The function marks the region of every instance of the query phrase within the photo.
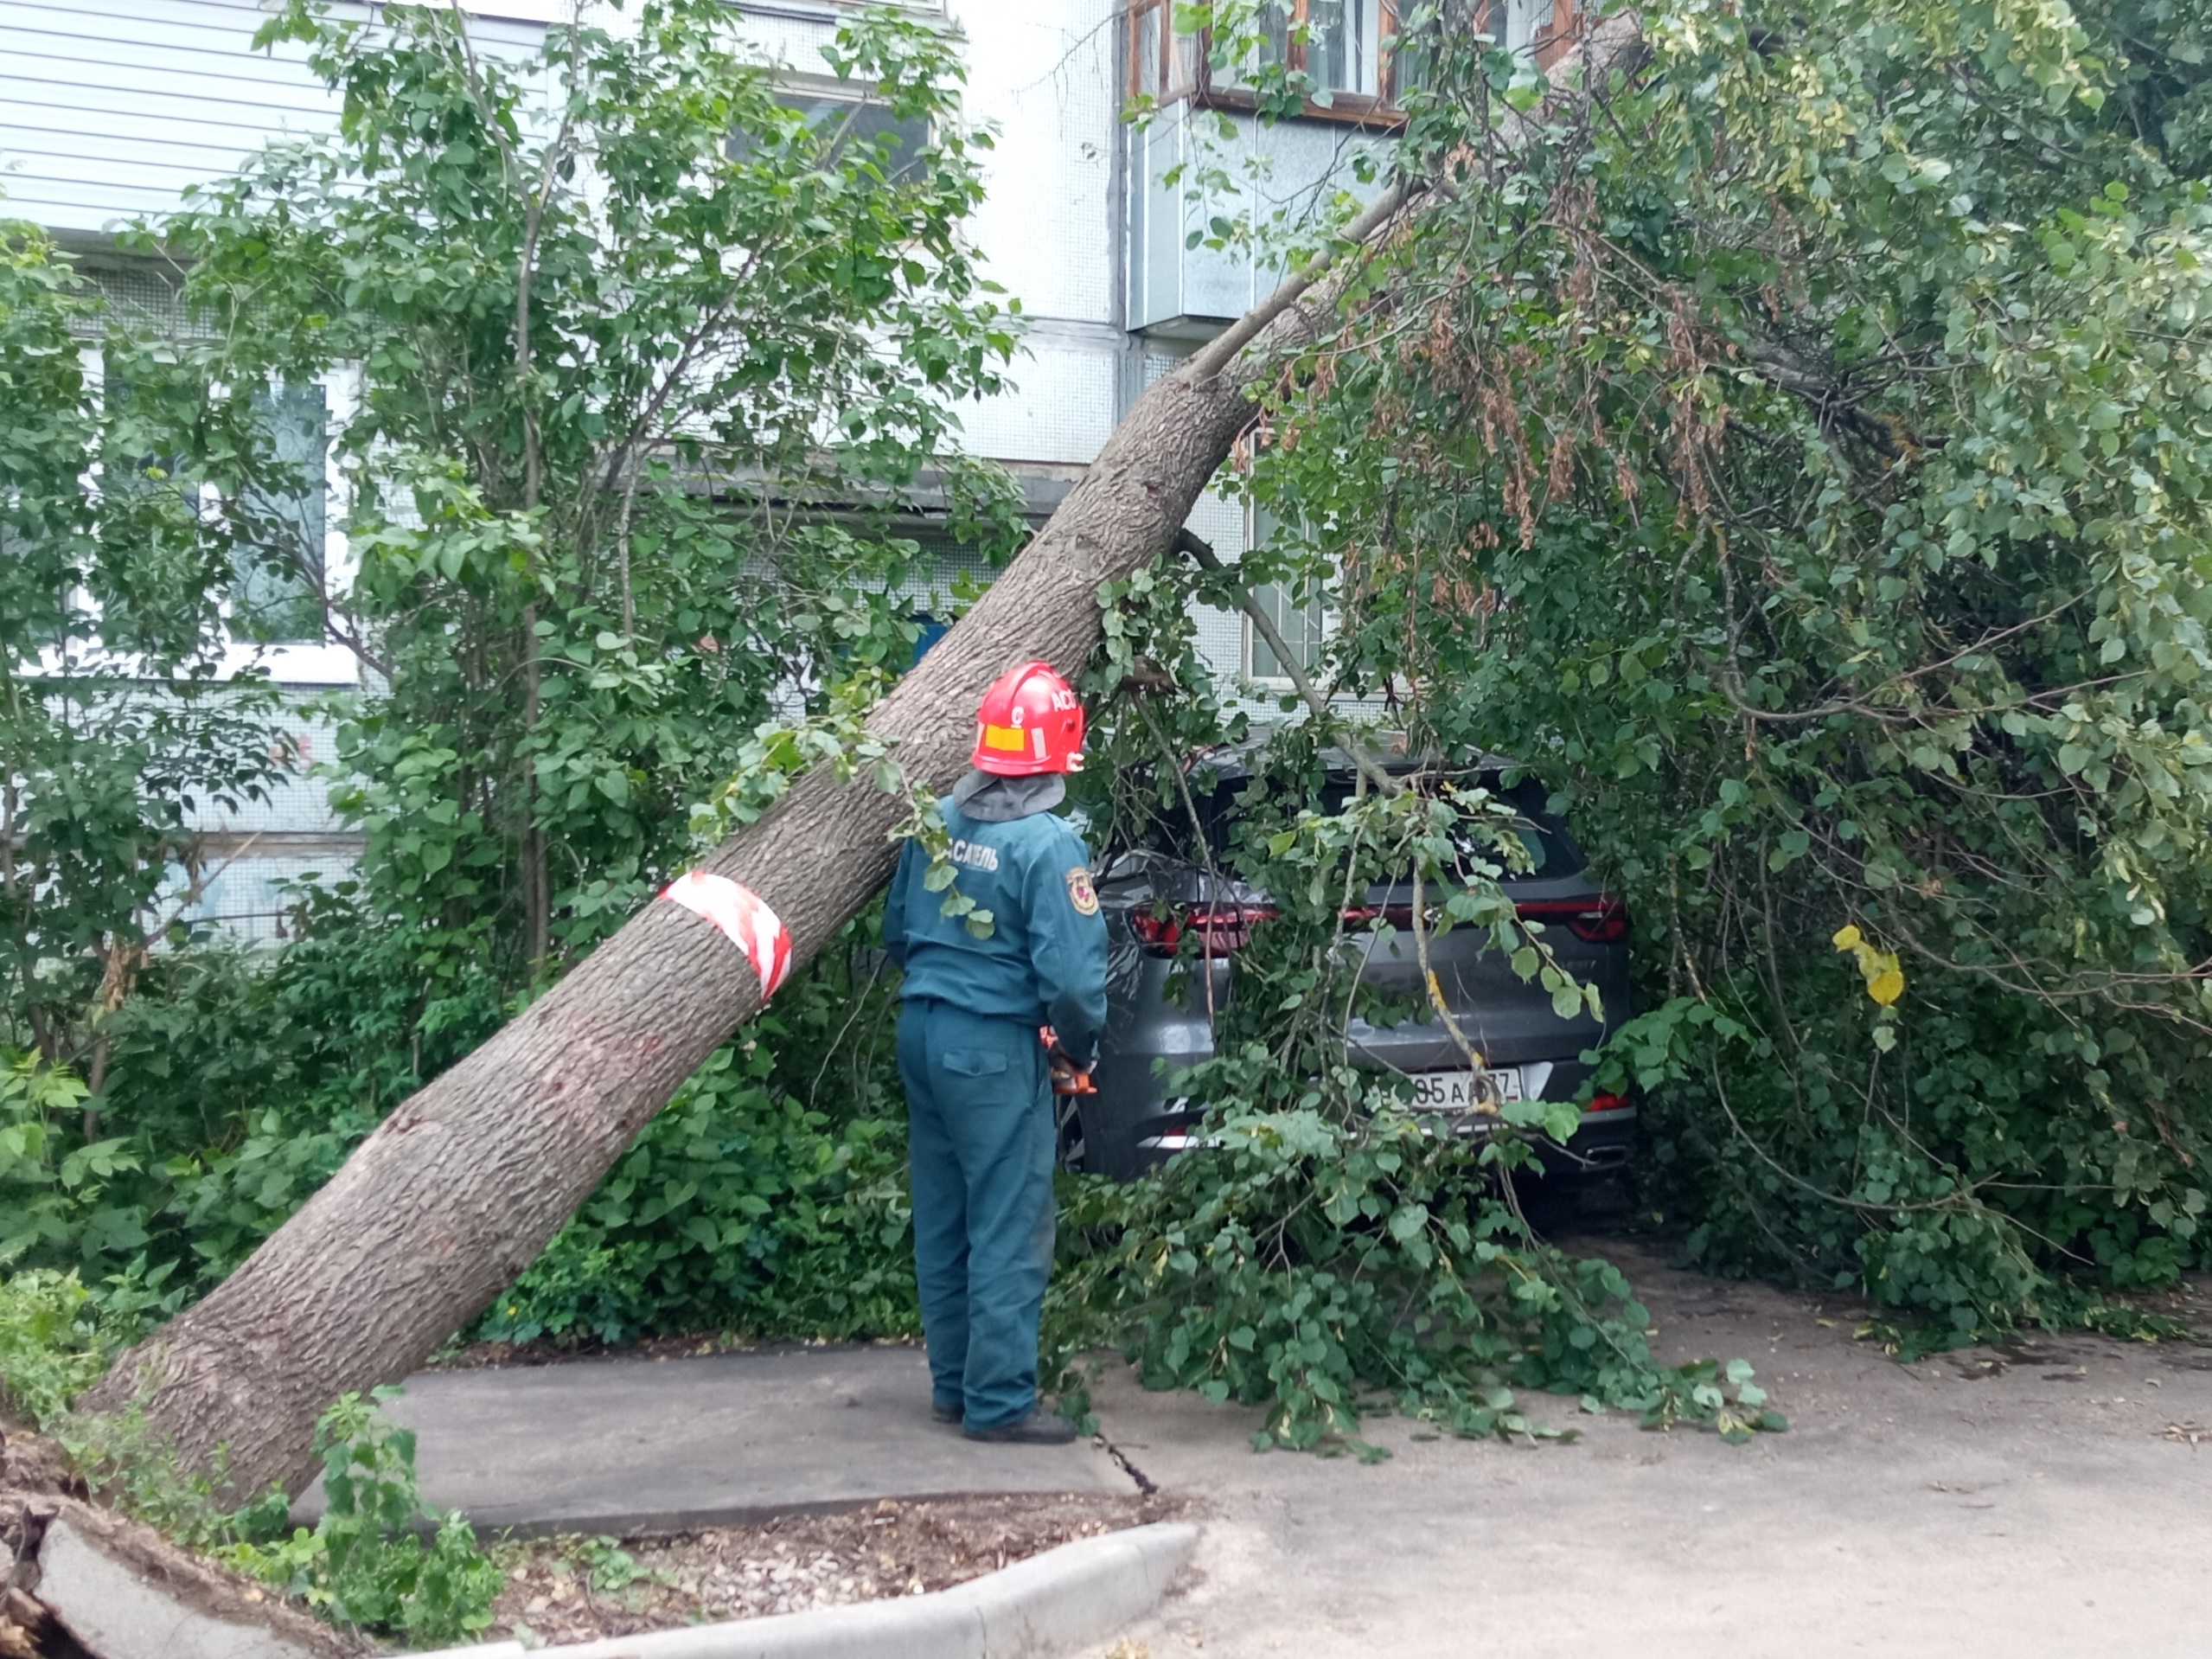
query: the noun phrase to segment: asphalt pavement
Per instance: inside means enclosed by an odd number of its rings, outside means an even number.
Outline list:
[[[1691,1428],[1656,1433],[1548,1398],[1540,1414],[1580,1432],[1570,1444],[1512,1445],[1440,1438],[1403,1419],[1370,1424],[1384,1463],[1250,1450],[1257,1412],[1139,1387],[1118,1363],[1104,1364],[1093,1393],[1109,1449],[978,1446],[930,1419],[925,1364],[914,1347],[800,1348],[669,1360],[629,1359],[430,1374],[413,1379],[393,1414],[417,1430],[425,1496],[487,1526],[606,1533],[675,1530],[903,1498],[1055,1492],[1131,1494],[1132,1470],[1201,1524],[1198,1553],[1165,1604],[1108,1649],[1120,1659],[1493,1656],[1520,1659],[1685,1659],[1722,1652],[1806,1659],[1895,1651],[1939,1656],[2200,1656],[2212,1651],[2212,1348],[2047,1334],[1902,1366],[1857,1335],[1859,1306],[1678,1272],[1633,1243],[1598,1240],[1632,1273],[1671,1358],[1748,1357],[1791,1428],[1739,1447]],[[2212,1291],[2176,1310],[2212,1329]]]
[[[1120,1659],[1452,1656],[1452,1659],[1708,1659],[1717,1653],[1810,1659],[1877,1653],[2019,1658],[2212,1654],[2212,1348],[2052,1336],[1902,1366],[1856,1334],[1859,1308],[1681,1273],[1634,1247],[1599,1240],[1631,1270],[1672,1357],[1749,1357],[1792,1427],[1738,1447],[1692,1430],[1646,1433],[1629,1419],[1582,1417],[1571,1400],[1545,1401],[1551,1421],[1583,1430],[1575,1444],[1530,1446],[1431,1438],[1404,1419],[1376,1421],[1372,1438],[1394,1455],[1379,1464],[1248,1449],[1257,1414],[1179,1393],[1145,1393],[1116,1366],[1094,1396],[1104,1431],[1133,1466],[1165,1490],[1198,1498],[1204,1528],[1193,1567],[1156,1615],[1126,1631]]]
[[[480,1528],[617,1534],[757,1522],[775,1515],[853,1508],[881,1498],[917,1499],[1032,1493],[1135,1493],[1135,1485],[1103,1450],[1090,1443],[1050,1447],[977,1444],[932,1419],[927,1363],[918,1346],[802,1346],[671,1359],[613,1359],[429,1372],[411,1378],[388,1416],[416,1432],[418,1477],[427,1505],[463,1510]],[[320,1512],[319,1484],[295,1508],[304,1520]]]

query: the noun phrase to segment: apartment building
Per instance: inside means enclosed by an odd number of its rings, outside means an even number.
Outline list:
[[[1393,0],[1285,0],[1269,50],[1310,73],[1330,98],[1289,121],[1257,122],[1249,93],[1207,71],[1205,43],[1173,33],[1173,0],[915,0],[957,23],[968,41],[970,112],[998,128],[987,200],[972,225],[972,243],[1029,319],[1012,390],[964,413],[967,446],[1008,466],[1038,521],[1049,514],[1147,383],[1266,293],[1275,276],[1247,254],[1189,244],[1188,231],[1224,209],[1192,183],[1201,144],[1235,177],[1244,209],[1294,218],[1353,182],[1354,157],[1390,143],[1398,80]],[[187,185],[219,178],[265,142],[328,130],[336,108],[295,47],[256,53],[250,39],[266,13],[254,0],[0,0],[0,216],[32,220],[54,232],[119,304],[159,311],[174,304],[158,274],[118,254],[117,225],[176,207]],[[358,846],[327,809],[324,782],[302,777],[266,805],[207,826],[216,847],[237,855],[208,892],[201,913],[251,936],[269,936],[281,925],[281,883],[309,871],[341,874]],[[847,0],[737,0],[733,9],[796,100],[828,106],[866,97],[833,77],[822,57]],[[238,626],[233,660],[262,662],[300,710],[296,735],[307,758],[328,758],[332,734],[305,710],[320,695],[357,683],[361,668],[346,648],[265,617]],[[468,12],[480,50],[527,55],[576,0],[452,0]],[[1218,674],[1263,692],[1282,669],[1240,615],[1202,613],[1201,646]],[[1249,545],[1252,529],[1240,504],[1211,494],[1194,510],[1190,527],[1231,559]],[[1573,0],[1502,0],[1507,42],[1521,47],[1568,23]],[[344,385],[336,382],[282,412],[300,445],[313,446]],[[1269,599],[1294,651],[1317,648],[1327,617]],[[299,507],[323,525],[326,570],[342,581],[348,564],[343,534],[319,501]],[[1141,131],[1122,117],[1140,99],[1158,111]]]

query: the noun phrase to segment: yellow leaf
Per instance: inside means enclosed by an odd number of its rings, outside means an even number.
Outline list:
[[[1832,944],[1839,951],[1851,951],[1861,944],[1863,936],[1856,925],[1847,925],[1832,936]]]
[[[1868,991],[1872,999],[1883,1007],[1889,1007],[1900,998],[1904,986],[1904,977],[1898,967],[1891,966],[1868,980]]]

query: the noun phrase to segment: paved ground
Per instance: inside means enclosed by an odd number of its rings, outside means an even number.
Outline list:
[[[429,1373],[411,1379],[392,1416],[418,1432],[418,1466],[425,1500],[437,1508],[463,1508],[480,1527],[613,1534],[743,1523],[784,1514],[842,1508],[883,1497],[925,1498],[1018,1493],[1135,1493],[1135,1483],[1096,1445],[1046,1448],[981,1445],[930,1419],[927,1367],[918,1347],[793,1348],[669,1360],[613,1360]],[[319,1485],[301,1500],[303,1516],[320,1512]]]
[[[1792,1429],[1738,1448],[1693,1430],[1657,1435],[1554,1401],[1553,1420],[1582,1428],[1578,1443],[1531,1447],[1437,1439],[1398,1419],[1372,1425],[1394,1457],[1381,1464],[1248,1450],[1254,1413],[1139,1389],[1118,1369],[1104,1375],[1094,1396],[1114,1449],[1171,1498],[1194,1501],[1205,1531],[1191,1581],[1132,1637],[1156,1658],[1359,1655],[1668,1659],[1724,1652],[1807,1659],[1895,1650],[1947,1656],[2212,1654],[2212,1349],[2051,1336],[1902,1366],[1854,1336],[1855,1308],[1675,1272],[1651,1253],[1608,1239],[1652,1307],[1668,1356],[1749,1357]],[[396,1415],[419,1430],[425,1496],[488,1525],[615,1533],[733,1523],[897,1498],[1053,1492],[1129,1495],[1133,1483],[1103,1450],[978,1447],[930,1419],[924,1362],[915,1348],[860,1347],[445,1372],[415,1378]],[[2212,1328],[2209,1293],[2194,1309],[2199,1328]]]
[[[1180,1394],[1147,1394],[1116,1373],[1096,1393],[1103,1426],[1132,1464],[1167,1491],[1197,1495],[1210,1509],[1192,1580],[1132,1636],[1156,1659],[1284,1655],[1610,1659],[1742,1655],[2149,1656],[2212,1654],[2212,1449],[2186,1438],[2212,1420],[2212,1350],[2052,1337],[1902,1367],[1854,1336],[1851,1309],[1672,1272],[1658,1260],[1608,1243],[1645,1293],[1671,1355],[1749,1357],[1793,1427],[1740,1449],[1692,1431],[1647,1435],[1629,1421],[1586,1419],[1579,1443],[1533,1448],[1420,1438],[1406,1422],[1378,1424],[1375,1438],[1396,1454],[1382,1465],[1248,1451],[1253,1414]]]

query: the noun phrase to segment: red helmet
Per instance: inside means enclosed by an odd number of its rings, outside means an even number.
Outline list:
[[[974,768],[999,776],[1024,776],[1080,771],[1085,722],[1082,704],[1073,689],[1045,662],[1033,661],[1021,664],[1000,678],[988,691],[979,709],[977,738],[970,761]]]

